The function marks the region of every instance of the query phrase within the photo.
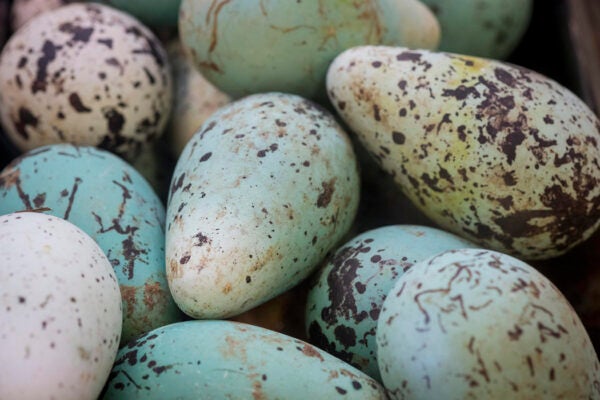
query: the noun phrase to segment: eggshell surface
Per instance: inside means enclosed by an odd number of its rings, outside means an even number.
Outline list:
[[[324,265],[315,277],[315,284],[309,289],[306,307],[306,326],[311,343],[355,366],[377,380],[381,379],[377,363],[375,339],[377,324],[382,305],[388,293],[402,274],[415,263],[445,250],[473,247],[471,243],[456,236],[434,228],[410,225],[392,225],[378,228],[362,233],[340,247]]]
[[[276,93],[267,93],[247,97],[222,108],[210,117],[187,145],[180,157],[173,175],[167,212],[166,252],[169,286],[176,302],[185,313],[196,318],[224,318],[233,316],[260,304],[294,286],[307,276],[350,228],[357,211],[360,187],[356,160],[350,140],[331,115],[314,103],[295,95]]]
[[[527,259],[544,259],[562,254],[591,235],[600,223],[600,121],[579,98],[557,83],[530,70],[500,62],[458,55],[380,46],[365,46],[346,51],[333,62],[328,74],[328,87],[330,98],[342,117],[382,168],[393,175],[405,194],[430,218],[442,227],[486,247]]]
[[[120,350],[104,395],[104,399],[163,399],[167,398],[188,399],[305,399],[309,398],[344,399],[385,399],[385,392],[377,382],[349,365],[307,343],[279,333],[247,324],[224,321],[190,321],[171,325],[155,330],[132,342]]]
[[[78,226],[97,242],[109,259],[119,282],[123,302],[124,318],[122,339],[126,341],[159,326],[179,320],[182,316],[169,293],[165,268],[164,232],[165,210],[160,200],[142,176],[126,162],[109,152],[91,147],[80,147],[64,144],[56,144],[35,149],[16,159],[0,173],[0,214],[35,209],[63,218]]]
[[[384,384],[394,399],[484,399],[531,399],[535,398],[600,399],[600,366],[597,356],[583,325],[568,302],[550,281],[526,263],[501,253],[477,249],[464,249],[442,253],[416,264],[399,279],[384,302],[377,329],[378,361]]]
[[[117,353],[121,330],[122,311],[119,289],[113,269],[103,252],[91,238],[71,223],[53,216],[27,212],[0,215],[0,322],[0,399],[96,399],[108,377]]]
[[[417,0],[371,0],[351,2],[344,0],[282,2],[274,0],[217,1],[207,0],[182,0],[179,22],[179,31],[184,48],[204,76],[221,90],[236,98],[253,93],[279,91],[314,98],[323,94],[324,79],[328,65],[337,54],[350,47],[363,44],[377,44],[404,45],[410,47],[435,48],[439,40],[439,27],[437,21],[429,9]]]
[[[533,0],[457,0],[450,2],[442,0],[421,0],[431,9],[438,19],[442,33],[439,50],[495,59],[506,59],[520,42],[528,27],[533,9]]]
[[[8,137],[22,152],[47,144],[67,142],[82,145],[98,146],[128,157],[134,157],[144,143],[152,141],[161,135],[169,117],[172,93],[172,85],[168,60],[161,45],[153,34],[133,17],[109,7],[96,4],[75,3],[45,12],[37,16],[11,37],[0,55],[0,118]]]

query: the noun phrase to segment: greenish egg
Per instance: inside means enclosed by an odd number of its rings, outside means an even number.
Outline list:
[[[303,400],[312,398],[329,399],[386,399],[385,391],[377,382],[353,367],[303,341],[266,329],[237,322],[212,320],[214,321],[190,321],[173,324],[157,329],[131,342],[119,352],[104,393],[104,399],[142,399],[149,400],[178,399],[185,400],[208,399],[272,399]]]

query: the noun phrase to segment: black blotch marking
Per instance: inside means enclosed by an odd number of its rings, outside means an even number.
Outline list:
[[[89,107],[85,106],[82,101],[78,94],[79,93],[71,93],[68,99],[71,106],[76,112],[81,113],[88,113],[92,111]]]

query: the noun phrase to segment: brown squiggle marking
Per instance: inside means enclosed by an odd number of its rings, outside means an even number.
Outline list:
[[[79,184],[82,183],[82,179],[78,177],[76,177],[68,200],[68,205],[63,218],[66,220],[69,218],[72,207],[74,200],[75,195],[78,189]]]

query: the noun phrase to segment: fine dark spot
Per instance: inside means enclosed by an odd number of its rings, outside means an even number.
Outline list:
[[[336,178],[334,178],[329,181],[321,183],[322,187],[322,190],[318,197],[317,202],[317,207],[322,208],[327,207],[330,203],[332,199],[333,194],[335,190],[335,184]]]
[[[394,143],[400,145],[404,144],[406,139],[404,134],[400,132],[396,131],[395,130],[392,134],[392,138]]]
[[[79,93],[71,93],[69,96],[69,102],[70,104],[76,112],[81,113],[88,113],[92,111],[89,107],[85,106],[82,101],[78,94]]]
[[[93,27],[86,28],[79,26],[74,25],[70,22],[66,22],[59,26],[59,30],[64,33],[68,33],[72,35],[71,40],[75,42],[80,42],[87,43],[94,31]]]
[[[26,140],[28,140],[29,136],[26,129],[27,126],[30,126],[34,128],[37,127],[39,121],[31,112],[30,110],[24,107],[20,107],[18,113],[18,120],[14,121],[15,127],[18,133]]]
[[[31,90],[33,94],[38,93],[36,92],[40,91],[44,92],[46,90],[47,82],[46,83],[47,75],[47,69],[49,64],[56,59],[57,50],[60,50],[61,46],[57,46],[47,39],[42,46],[42,55],[37,61],[37,67],[36,76],[32,84]]]

